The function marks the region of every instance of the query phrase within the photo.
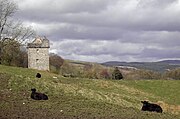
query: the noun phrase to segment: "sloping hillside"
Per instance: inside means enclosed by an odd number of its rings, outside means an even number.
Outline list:
[[[180,96],[179,92],[180,88],[180,84],[178,80],[127,80],[102,80],[98,79],[90,80],[92,79],[70,78],[65,78],[59,75],[54,74],[47,72],[40,71],[14,67],[9,67],[0,65],[0,118],[13,118],[35,118],[39,119],[44,118],[61,118],[71,119],[75,118],[90,119],[94,118],[113,119],[169,119],[178,119],[180,112]],[[140,111],[142,104],[139,102],[142,100],[148,100],[152,102],[159,103],[163,108],[164,112],[161,114]],[[49,97],[49,100],[45,101],[35,101],[30,98],[31,88],[36,88],[40,92],[46,93]],[[42,74],[42,78],[40,79],[35,78],[36,72],[40,72]]]

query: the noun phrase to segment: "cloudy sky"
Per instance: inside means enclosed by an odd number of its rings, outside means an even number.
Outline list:
[[[66,59],[96,62],[115,61],[156,61],[166,59],[180,59],[180,0],[15,0],[19,6],[19,10],[16,15],[16,17],[28,25],[32,26],[40,36],[46,36],[50,40],[51,44],[50,52],[56,53]]]

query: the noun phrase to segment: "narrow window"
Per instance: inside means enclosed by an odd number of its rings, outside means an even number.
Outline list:
[[[36,63],[40,62],[39,61],[39,59],[36,59]]]

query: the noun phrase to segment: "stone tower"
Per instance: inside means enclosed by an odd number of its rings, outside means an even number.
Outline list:
[[[28,43],[27,50],[28,48],[28,68],[36,69],[41,70],[49,70],[49,50],[50,46],[49,44],[49,40],[45,38],[36,38],[32,43]]]

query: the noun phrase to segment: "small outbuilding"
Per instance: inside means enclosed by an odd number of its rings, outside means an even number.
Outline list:
[[[28,43],[27,47],[28,51],[28,68],[42,70],[49,70],[49,50],[50,46],[49,41],[46,37],[42,38],[38,37],[40,38],[36,38],[32,43]]]

